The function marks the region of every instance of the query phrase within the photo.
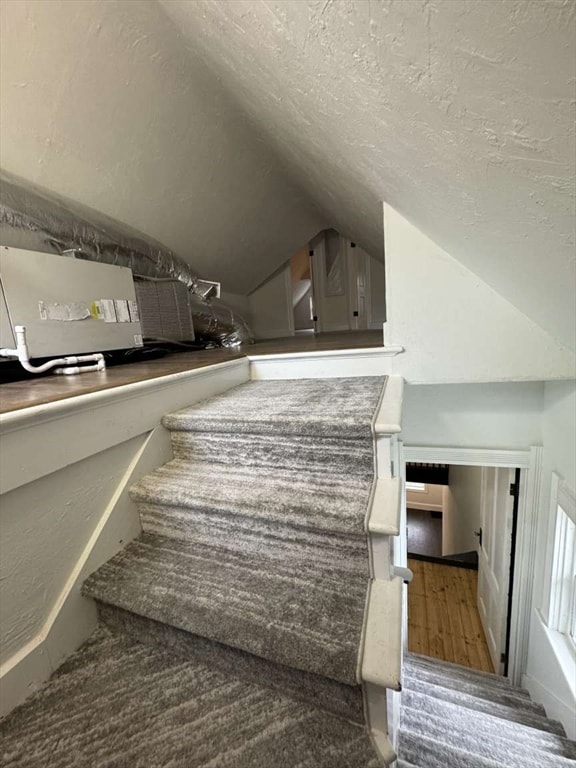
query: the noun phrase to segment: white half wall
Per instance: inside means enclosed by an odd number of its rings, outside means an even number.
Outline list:
[[[2,434],[0,536],[0,646],[2,650],[0,677],[2,715],[14,707],[50,676],[66,657],[84,642],[96,626],[96,612],[93,602],[82,597],[79,590],[85,577],[112,556],[141,531],[137,511],[128,494],[129,486],[144,474],[172,458],[168,432],[159,425],[162,416],[249,380],[249,361],[242,359],[4,414],[0,419]]]
[[[573,378],[576,372],[576,356],[467,268],[433,242],[388,205],[384,203],[384,224],[386,267],[386,295],[387,321],[385,327],[385,344],[404,346],[406,351],[394,361],[394,372],[404,377],[408,383],[517,381],[526,380],[548,380]]]

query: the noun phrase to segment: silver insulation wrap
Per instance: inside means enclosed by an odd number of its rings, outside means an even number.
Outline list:
[[[73,250],[75,257],[130,268],[135,276],[176,279],[185,284],[191,294],[194,321],[198,339],[207,344],[229,347],[254,341],[246,322],[217,299],[202,299],[205,288],[188,263],[154,240],[144,236],[112,218],[74,202],[66,201],[4,172],[0,172],[0,240],[2,244],[19,248],[64,254]]]

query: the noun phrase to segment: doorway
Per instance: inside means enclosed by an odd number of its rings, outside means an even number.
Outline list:
[[[515,551],[521,474],[519,468],[456,464],[458,465],[408,462],[406,466],[406,490],[408,557],[415,575],[414,594],[408,605],[418,616],[409,617],[409,629],[420,635],[419,644],[427,643],[434,653],[445,660],[506,675],[508,671],[512,626]],[[451,617],[440,627],[434,612]],[[489,666],[486,670],[486,651],[489,657]],[[425,628],[429,635],[427,640],[422,633]],[[428,622],[423,626],[423,614]],[[467,569],[478,573],[466,574]]]
[[[294,253],[290,260],[291,294],[294,325],[293,324],[295,334],[313,334],[315,331],[313,287],[310,250],[307,245]]]

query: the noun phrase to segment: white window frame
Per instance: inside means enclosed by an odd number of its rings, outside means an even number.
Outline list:
[[[550,514],[553,525],[550,550],[550,575],[547,588],[547,610],[545,614],[548,628],[564,636],[573,651],[576,655],[576,498],[574,494],[559,475],[552,473],[550,501]]]

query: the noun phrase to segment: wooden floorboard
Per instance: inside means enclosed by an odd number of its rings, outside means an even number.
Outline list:
[[[291,353],[348,349],[374,348],[383,346],[383,330],[337,332],[314,334],[303,334],[284,338],[258,341],[253,345],[243,348],[247,355],[254,356],[272,354],[287,354]]]
[[[408,589],[408,647],[411,652],[418,653],[487,672],[494,672],[476,605],[477,571],[410,559],[408,564],[415,576]]]
[[[72,376],[60,376],[52,375],[8,383],[0,383],[0,414],[103,390],[208,366],[247,356],[347,349],[370,348],[384,345],[382,330],[301,335],[282,339],[267,340],[231,349],[206,349],[170,354],[157,359],[110,367],[105,371]]]

